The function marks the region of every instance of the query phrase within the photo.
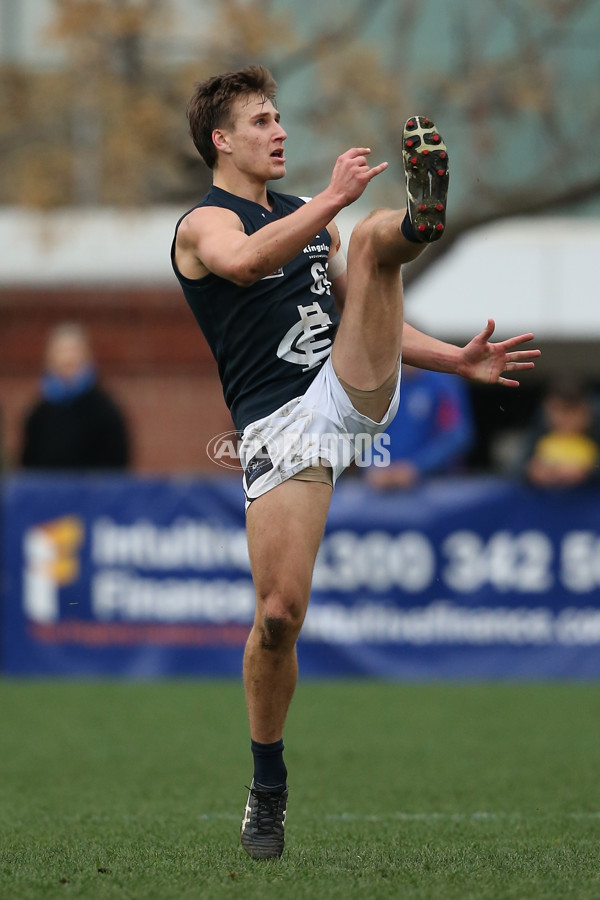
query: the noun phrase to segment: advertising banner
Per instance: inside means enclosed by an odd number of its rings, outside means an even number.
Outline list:
[[[298,646],[303,676],[365,675],[392,678],[596,678],[600,676],[600,489],[592,488],[543,493],[500,479],[441,479],[407,492],[374,493],[358,479],[347,477],[338,484],[314,574],[312,600]],[[244,500],[239,477],[214,481],[100,477],[26,477],[9,478],[3,489],[2,665],[10,674],[151,677],[167,675],[240,676],[243,647],[253,619],[254,599],[244,525]]]

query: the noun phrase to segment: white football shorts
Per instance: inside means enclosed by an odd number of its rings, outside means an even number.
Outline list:
[[[332,468],[333,486],[338,477],[373,440],[388,427],[398,410],[400,394],[400,370],[389,408],[379,423],[357,411],[337,378],[329,357],[305,394],[290,401],[267,416],[247,426],[243,432],[239,452],[241,465],[244,471],[243,482],[247,504],[304,469],[322,462]]]

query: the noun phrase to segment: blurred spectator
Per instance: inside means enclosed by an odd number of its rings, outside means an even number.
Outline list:
[[[564,382],[551,387],[544,398],[541,407],[525,439],[518,463],[518,472],[526,476],[531,483],[541,487],[567,487],[598,479],[600,475],[600,407],[597,399],[582,384],[574,382]]]
[[[403,364],[402,371],[400,407],[397,415],[386,431],[391,440],[387,448],[391,458],[390,466],[383,467],[371,466],[367,471],[367,480],[374,487],[380,489],[401,489],[411,487],[423,477],[458,470],[473,441],[474,432],[467,388],[460,378],[447,374],[418,369]]]
[[[97,373],[86,334],[80,326],[74,323],[62,323],[50,333],[45,352],[45,371],[41,380],[41,398],[29,412],[26,418],[21,462],[24,468],[77,470],[92,469],[114,469],[126,467],[129,462],[129,443],[126,425],[122,414],[112,399],[97,383]]]

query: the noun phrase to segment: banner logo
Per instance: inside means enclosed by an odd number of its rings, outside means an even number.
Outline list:
[[[36,524],[25,532],[23,545],[25,562],[23,586],[23,604],[25,613],[29,619],[41,624],[55,623],[59,618],[59,588],[72,584],[78,579],[80,572],[79,552],[84,539],[84,527],[82,518],[73,515],[63,517],[44,523]]]

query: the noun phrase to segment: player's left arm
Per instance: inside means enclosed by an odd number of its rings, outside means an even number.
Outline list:
[[[534,338],[532,333],[522,334],[500,342],[489,342],[496,326],[493,319],[488,319],[487,326],[464,347],[459,347],[434,338],[405,323],[403,332],[402,355],[403,362],[420,368],[460,375],[472,381],[518,387],[519,382],[510,378],[503,377],[503,372],[516,372],[533,368],[535,358],[539,357],[541,351],[537,349],[514,349]]]
[[[331,238],[331,245],[328,258],[328,277],[332,285],[332,289],[337,309],[341,316],[345,303],[347,288],[347,276],[346,261],[344,251],[341,245],[341,240],[337,226],[335,222],[331,221],[327,227],[329,233]]]

